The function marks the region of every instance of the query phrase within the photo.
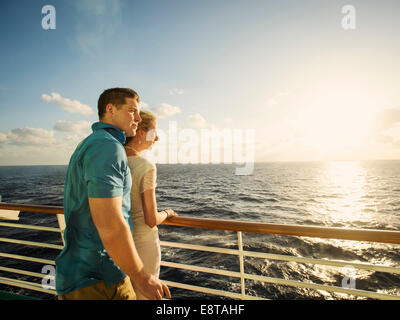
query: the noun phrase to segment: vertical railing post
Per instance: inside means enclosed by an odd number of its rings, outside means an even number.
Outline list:
[[[244,258],[243,251],[242,232],[240,231],[237,232],[238,238],[238,247],[239,253],[240,271],[241,287],[241,291],[242,299],[246,298],[245,297],[245,288],[244,269]]]

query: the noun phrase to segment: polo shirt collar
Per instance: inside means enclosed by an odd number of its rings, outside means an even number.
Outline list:
[[[114,138],[115,138],[122,144],[124,144],[126,140],[126,137],[125,132],[122,131],[116,127],[110,124],[108,124],[100,121],[94,123],[91,128],[92,128],[93,132],[103,129],[112,134]]]

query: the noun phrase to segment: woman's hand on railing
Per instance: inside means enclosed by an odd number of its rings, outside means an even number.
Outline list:
[[[166,209],[168,210],[162,210],[167,213],[167,217],[166,217],[167,219],[173,217],[178,216],[178,215],[175,211],[171,209]]]

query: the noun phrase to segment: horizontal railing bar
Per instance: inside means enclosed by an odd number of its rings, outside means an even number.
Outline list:
[[[174,268],[184,269],[194,271],[209,273],[213,274],[226,276],[233,277],[239,277],[240,279],[240,273],[238,272],[226,270],[214,269],[215,268],[201,267],[197,266],[178,263],[171,262],[167,261],[161,261],[161,266],[164,266]]]
[[[391,299],[400,300],[400,296],[389,295],[377,293],[372,291],[368,291],[362,290],[345,288],[334,286],[323,285],[312,283],[303,282],[292,280],[281,279],[255,275],[244,273],[244,278],[251,280],[290,286],[308,288],[329,291],[334,292],[338,292],[360,296],[381,299]],[[200,267],[177,263],[162,261],[160,265],[164,266],[195,271],[216,274],[227,276],[240,278],[241,274],[237,272],[222,270],[213,269],[204,267]]]
[[[59,245],[37,242],[22,240],[6,238],[0,238],[0,242],[5,242],[19,244],[27,245],[32,246],[36,246],[54,249],[62,250],[63,248],[63,246]]]
[[[247,232],[254,233],[287,235],[348,240],[365,241],[400,244],[400,232],[396,231],[365,229],[355,229],[313,226],[303,225],[274,224],[259,222],[254,222],[231,220],[222,220],[176,216],[166,220],[162,223],[166,225],[201,228]],[[16,204],[0,202],[0,209],[25,211],[55,214],[63,214],[63,206],[58,206],[28,205],[22,204]]]
[[[226,291],[221,290],[213,289],[197,286],[184,284],[165,280],[162,280],[167,286],[179,288],[198,292],[228,297],[230,298],[243,299],[242,295],[238,293],[234,293]],[[247,300],[269,300],[267,299],[254,296],[245,295],[244,298]]]
[[[362,263],[349,262],[345,261],[331,260],[319,259],[307,258],[283,255],[249,251],[243,251],[244,256],[250,257],[271,259],[272,260],[293,261],[293,262],[313,264],[333,266],[342,267],[348,266],[352,266],[359,269],[377,271],[400,274],[400,268],[385,266]],[[222,248],[218,247],[212,247],[197,245],[178,243],[176,242],[160,241],[161,246],[166,246],[187,249],[204,251],[218,253],[231,254],[238,255],[240,250]]]
[[[244,251],[244,255],[249,257],[264,258],[268,259],[275,260],[291,261],[301,263],[314,264],[331,266],[344,267],[351,266],[359,269],[375,271],[386,272],[391,273],[400,274],[400,268],[379,265],[375,265],[366,263],[360,263],[343,261],[308,258],[282,255],[265,253],[248,251]]]
[[[47,231],[56,232],[60,232],[62,231],[58,228],[49,227],[30,225],[20,224],[12,223],[8,223],[0,222],[0,226],[10,227],[17,228],[22,228],[36,230]]]
[[[218,247],[211,247],[207,246],[197,245],[183,243],[164,241],[160,241],[160,245],[162,246],[166,246],[178,248],[188,249],[195,250],[212,252],[216,253],[220,253],[237,255],[239,254],[239,250],[234,249],[230,249]]]
[[[275,224],[271,224],[260,222],[255,222],[228,220],[222,220],[177,216],[163,221],[165,225],[170,225],[188,227],[248,232],[251,233],[272,234],[300,236],[348,240],[366,241],[399,244],[400,244],[400,232],[396,231],[359,229],[352,229],[328,227],[307,226],[303,225]]]
[[[15,286],[19,287],[36,291],[44,292],[50,294],[57,295],[56,291],[51,289],[46,289],[42,287],[38,284],[26,281],[12,279],[4,277],[0,277],[0,283],[8,285]]]
[[[39,277],[43,278],[45,277],[51,280],[54,280],[55,277],[47,274],[45,274],[23,270],[12,268],[4,267],[0,266],[0,270],[3,271],[12,273],[16,273],[30,276],[35,277]]]
[[[33,286],[36,287],[41,287],[41,285],[35,282],[31,282],[23,280],[16,279],[3,277],[0,277],[0,279],[14,281],[12,282],[21,283],[28,283]]]
[[[14,254],[4,253],[0,252],[0,257],[8,258],[13,259],[28,261],[40,263],[44,264],[55,265],[55,262],[52,260],[38,258],[25,256],[18,255]]]
[[[312,283],[303,282],[292,280],[281,279],[255,275],[245,274],[246,279],[256,280],[258,281],[276,284],[292,286],[297,287],[308,288],[333,292],[337,292],[349,294],[357,296],[362,296],[372,298],[388,300],[400,300],[400,296],[391,295],[387,294],[383,294],[375,292],[356,289],[342,288],[342,287],[323,285]]]
[[[23,211],[40,213],[57,214],[64,214],[64,211],[62,206],[56,206],[38,205],[34,205],[20,204],[10,203],[0,202],[0,209],[10,210]]]

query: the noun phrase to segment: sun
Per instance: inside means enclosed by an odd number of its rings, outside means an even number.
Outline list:
[[[367,142],[370,131],[372,126],[374,113],[365,94],[361,95],[354,92],[339,92],[334,90],[331,92],[325,92],[316,97],[303,114],[303,125],[306,133],[303,138],[303,143],[312,149],[322,154],[327,153],[332,154],[344,152],[348,153],[352,150],[359,150],[363,148]]]

